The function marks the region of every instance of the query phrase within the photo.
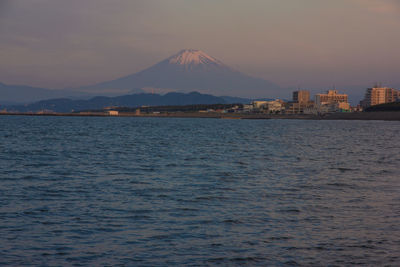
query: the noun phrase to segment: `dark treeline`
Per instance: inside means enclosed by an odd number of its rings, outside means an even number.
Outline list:
[[[76,112],[86,110],[100,110],[109,107],[130,107],[132,108],[142,106],[170,106],[189,105],[212,104],[226,103],[226,101],[221,97],[205,94],[201,94],[197,92],[187,93],[180,93],[173,92],[163,95],[143,93],[113,97],[107,97],[101,96],[92,98],[87,100],[61,99],[53,99],[45,100],[25,105],[7,106],[8,111],[29,112],[35,112],[45,110],[57,112]]]
[[[163,112],[194,112],[204,110],[223,110],[221,109],[227,110],[231,109],[236,106],[240,108],[243,108],[243,104],[197,104],[193,105],[185,105],[181,106],[179,105],[161,106],[139,107],[136,108],[122,107],[115,108],[114,110],[118,110],[120,112],[135,112],[139,108],[142,113]]]

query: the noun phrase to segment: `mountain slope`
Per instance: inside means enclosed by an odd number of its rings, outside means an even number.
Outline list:
[[[61,97],[83,97],[87,95],[87,93],[78,92],[74,91],[58,90],[53,90],[49,89],[26,86],[18,85],[7,85],[0,82],[0,104],[23,103],[27,103],[47,99]]]
[[[229,95],[243,97],[271,97],[281,92],[277,85],[262,79],[252,77],[234,70],[224,64],[220,61],[199,50],[188,49],[184,50],[173,56],[164,60],[153,66],[138,73],[130,75],[114,80],[101,83],[91,86],[79,88],[82,90],[115,90],[150,87],[155,88],[163,88],[185,92],[189,92],[195,90],[204,93],[210,93],[218,95]]]

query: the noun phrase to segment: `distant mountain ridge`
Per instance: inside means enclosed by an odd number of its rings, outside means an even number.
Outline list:
[[[174,105],[184,105],[207,104],[225,104],[226,102],[223,98],[205,94],[201,94],[197,92],[193,92],[189,93],[170,93],[163,95],[145,93],[119,96],[117,97],[108,97],[100,96],[92,98],[88,100],[75,100],[64,98],[45,100],[26,105],[7,106],[7,110],[11,111],[26,112],[35,112],[43,110],[50,110],[56,112],[68,112],[84,110],[90,110],[101,109],[114,106],[123,107],[155,106]]]
[[[61,97],[71,97],[71,98],[88,96],[88,93],[66,90],[54,90],[42,88],[20,85],[8,85],[0,82],[0,104],[8,104],[27,103],[41,100],[54,98]]]

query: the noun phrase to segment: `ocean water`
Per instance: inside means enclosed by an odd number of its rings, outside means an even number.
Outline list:
[[[0,116],[0,265],[89,266],[234,266],[337,266],[362,264],[372,266],[400,266],[400,122],[363,121],[240,120],[96,117],[46,117]]]

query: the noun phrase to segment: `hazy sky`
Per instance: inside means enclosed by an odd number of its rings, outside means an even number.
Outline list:
[[[240,71],[269,80],[285,87],[328,87],[334,84],[338,86],[365,85],[380,81],[392,86],[400,85],[400,0],[203,0],[9,0],[0,0],[0,82],[55,88],[79,86],[103,81],[134,73],[152,65],[184,48],[200,49]]]

